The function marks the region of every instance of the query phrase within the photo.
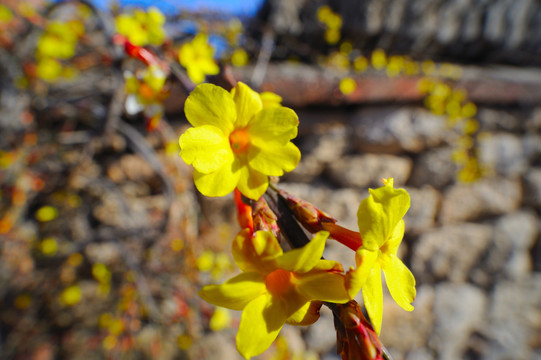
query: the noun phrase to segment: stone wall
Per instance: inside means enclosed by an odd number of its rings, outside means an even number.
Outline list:
[[[480,127],[479,156],[489,172],[475,183],[460,183],[455,180],[456,166],[451,156],[459,134],[448,128],[443,117],[433,115],[418,103],[364,102],[335,107],[328,103],[295,108],[300,118],[298,144],[303,155],[299,168],[284,177],[280,187],[310,202],[339,219],[339,224],[356,230],[356,211],[361,200],[367,196],[367,188],[381,186],[380,178],[393,176],[396,186],[405,187],[411,195],[411,208],[406,216],[406,235],[400,250],[402,257],[417,279],[417,296],[413,313],[405,312],[395,304],[387,293],[384,300],[384,315],[381,338],[395,359],[541,359],[541,249],[540,226],[541,198],[541,104],[509,102],[504,106],[495,102],[478,102]],[[304,333],[308,348],[324,353],[323,359],[336,359],[330,313],[324,312],[323,318]],[[344,265],[353,264],[353,252],[331,241],[326,251],[328,257],[342,261]],[[281,80],[271,76],[266,83],[277,83]]]
[[[260,13],[260,18],[270,22],[279,36],[278,45],[301,56],[309,54],[309,48],[320,49],[325,46],[322,34],[322,27],[315,21],[318,7],[328,5],[343,18],[342,32],[345,38],[353,41],[353,46],[367,52],[379,47],[391,53],[408,54],[418,59],[449,60],[456,62],[465,62],[505,63],[537,66],[541,58],[541,2],[530,0],[391,0],[319,0],[315,1],[297,0],[267,0],[266,5]],[[286,45],[291,42],[295,42],[297,46]]]

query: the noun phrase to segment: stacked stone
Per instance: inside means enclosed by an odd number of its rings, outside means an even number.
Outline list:
[[[537,66],[541,58],[541,3],[531,0],[460,0],[368,0],[362,1],[352,0],[316,1],[294,0],[268,0],[267,5],[260,14],[260,19],[269,21],[279,36],[277,48],[298,51],[301,56],[310,52],[307,48],[320,49],[325,46],[322,27],[316,21],[317,9],[323,5],[330,5],[343,19],[342,33],[344,38],[353,41],[353,46],[369,53],[376,48],[382,48],[389,53],[408,54],[418,59],[427,59],[466,62],[506,63]],[[298,46],[290,46],[292,42]]]

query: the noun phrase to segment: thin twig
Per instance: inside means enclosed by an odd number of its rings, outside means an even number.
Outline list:
[[[258,55],[257,61],[252,74],[251,81],[252,86],[256,89],[259,89],[264,79],[268,66],[274,47],[275,40],[275,36],[274,31],[272,27],[268,27],[264,30],[261,47],[260,51]]]

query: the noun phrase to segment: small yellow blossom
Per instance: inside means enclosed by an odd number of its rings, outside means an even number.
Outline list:
[[[248,62],[248,56],[247,52],[243,49],[241,48],[236,48],[231,56],[231,63],[236,67],[240,67],[245,66]]]
[[[360,55],[356,57],[353,62],[353,67],[355,71],[355,72],[360,73],[364,72],[367,69],[368,65],[368,61],[365,56]]]
[[[44,239],[43,239],[40,244],[40,248],[42,253],[47,256],[53,256],[57,253],[58,249],[58,245],[56,239],[53,237],[48,237]]]
[[[146,13],[140,9],[136,9],[133,14],[121,14],[116,17],[116,25],[118,33],[127,37],[132,44],[138,46],[152,45],[157,46],[163,44],[166,34],[163,26],[165,22],[165,16],[155,7],[149,7]]]
[[[36,214],[35,215],[36,219],[41,222],[48,222],[53,220],[57,218],[58,214],[58,209],[52,206],[46,205],[48,206],[43,206],[37,210]]]
[[[63,290],[60,296],[60,302],[63,304],[67,306],[72,306],[80,302],[82,298],[82,292],[79,286],[77,285],[71,285]]]
[[[229,310],[218,306],[215,310],[210,320],[209,325],[210,329],[215,332],[220,331],[230,326],[231,322],[231,315]]]
[[[403,237],[405,225],[402,218],[410,207],[410,197],[405,189],[393,189],[393,178],[383,179],[385,186],[369,190],[370,196],[361,202],[357,213],[359,229],[364,244],[356,251],[356,259],[357,269],[350,273],[353,285],[350,295],[354,295],[362,285],[364,303],[375,330],[379,334],[381,327],[383,312],[383,301],[381,275],[382,269],[385,276],[386,282],[392,297],[402,308],[408,311],[414,310],[411,304],[416,294],[414,276],[398,257],[397,252]]]
[[[142,111],[147,119],[152,119],[155,123],[159,122],[163,114],[163,101],[170,95],[165,85],[166,79],[166,74],[158,65],[151,65],[136,74],[135,75],[127,70],[124,74],[125,80],[125,90],[127,95],[125,104],[126,112],[131,115],[138,113]],[[156,126],[148,126],[148,128],[152,128]]]
[[[341,78],[339,85],[340,91],[345,95],[349,95],[354,92],[357,86],[355,80],[350,77],[346,77],[342,79]]]
[[[196,85],[204,81],[206,75],[214,75],[219,73],[219,67],[213,58],[214,50],[210,45],[206,34],[201,33],[196,35],[192,41],[182,45],[179,51],[179,61],[182,66],[186,68],[189,77]]]
[[[277,240],[271,232],[259,231],[253,235],[249,229],[244,229],[234,240],[232,248],[234,260],[243,272],[221,285],[209,285],[202,288],[199,294],[205,300],[215,305],[243,311],[237,335],[237,349],[246,359],[264,352],[275,339],[285,323],[296,325],[307,325],[316,321],[319,316],[317,310],[322,301],[341,303],[349,301],[341,265],[336,262],[321,259],[328,233],[320,232],[303,248],[295,249],[284,253]]]
[[[13,18],[13,13],[10,8],[2,4],[0,4],[0,23],[6,23],[10,22]]]
[[[188,121],[194,126],[179,137],[180,155],[185,162],[194,166],[194,182],[199,191],[206,196],[224,196],[230,193],[236,188],[246,197],[256,200],[268,189],[268,176],[281,176],[286,171],[292,171],[297,165],[300,159],[300,151],[290,140],[297,136],[298,118],[294,111],[274,103],[270,106],[265,107],[260,95],[240,81],[230,92],[211,84],[202,84],[196,87],[185,102],[185,111]]]
[[[375,50],[374,50],[371,57],[371,61],[372,65],[375,69],[380,70],[384,68],[387,64],[387,57],[383,49],[377,49]]]

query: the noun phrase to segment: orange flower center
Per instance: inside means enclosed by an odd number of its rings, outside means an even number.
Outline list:
[[[292,279],[293,275],[291,272],[281,269],[277,269],[266,276],[265,282],[267,290],[274,296],[280,297],[285,295],[293,288]]]
[[[229,135],[229,139],[230,145],[233,151],[238,154],[243,152],[247,149],[250,144],[250,137],[248,132],[246,128],[242,129],[236,129]]]

